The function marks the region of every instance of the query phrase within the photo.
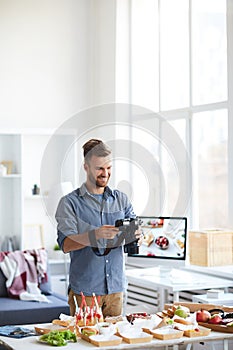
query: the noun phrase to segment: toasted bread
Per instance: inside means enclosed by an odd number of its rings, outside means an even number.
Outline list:
[[[59,325],[65,327],[69,327],[70,323],[69,321],[59,320],[60,319],[55,319],[51,322],[54,324]]]
[[[109,317],[111,316],[106,316],[105,321],[106,322],[112,323],[114,324],[120,321],[123,321],[123,319],[122,315],[118,315],[120,316],[113,316]]]
[[[173,320],[175,322],[186,325],[190,325],[193,323],[183,318],[174,317]]]

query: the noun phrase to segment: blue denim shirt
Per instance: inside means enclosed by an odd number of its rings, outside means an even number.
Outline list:
[[[104,225],[114,225],[117,219],[131,218],[135,217],[132,206],[127,196],[123,193],[117,190],[112,190],[108,187],[105,188],[102,201],[100,201],[93,195],[87,191],[85,184],[62,198],[59,203],[56,214],[57,225],[58,243],[62,249],[64,240],[67,236],[81,234]],[[84,293],[84,295],[91,296],[93,292],[97,295],[105,295],[124,291],[125,287],[124,262],[124,254],[122,246],[112,249],[108,255],[102,256],[96,256],[91,247],[88,246],[82,249],[69,252],[71,260],[70,266],[69,281],[70,287],[76,294]]]

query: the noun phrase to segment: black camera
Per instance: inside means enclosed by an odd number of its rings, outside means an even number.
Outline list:
[[[131,218],[127,219],[120,219],[116,220],[115,225],[115,227],[119,227],[119,228],[125,239],[124,252],[130,254],[130,255],[139,253],[139,250],[138,239],[135,239],[135,232],[139,227],[140,223],[140,219],[136,218]]]

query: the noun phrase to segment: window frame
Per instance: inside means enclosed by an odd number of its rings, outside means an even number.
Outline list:
[[[226,109],[228,113],[228,195],[228,220],[227,225],[233,228],[233,217],[231,214],[233,211],[233,183],[231,180],[233,177],[233,63],[233,0],[226,0],[226,22],[227,44],[227,82],[228,96],[227,100],[218,102],[199,105],[193,105],[192,98],[193,93],[192,88],[192,78],[193,74],[192,67],[192,21],[191,23],[192,14],[191,5],[193,0],[189,0],[189,73],[190,77],[189,82],[189,97],[190,105],[186,108],[176,109],[167,111],[161,110],[161,102],[159,97],[159,110],[157,112],[168,120],[184,119],[186,126],[186,147],[192,163],[192,157],[193,153],[192,146],[192,124],[193,114],[206,111],[214,111],[222,109]],[[134,0],[129,0],[127,4],[128,12],[128,30],[127,41],[129,49],[127,53],[128,75],[126,78],[128,87],[127,102],[132,104],[132,88],[131,84],[132,78],[131,64],[132,56],[132,20],[131,16],[132,2]],[[190,218],[189,222],[190,226],[196,225],[198,223],[195,200],[193,197],[187,214]],[[191,171],[188,175],[188,183],[192,184],[192,174]],[[158,0],[158,13],[160,10],[160,4],[162,0]],[[160,69],[160,52],[159,54],[158,69]],[[159,77],[159,91],[161,91],[161,83]],[[116,101],[117,99],[117,89],[118,87],[116,83]],[[159,38],[159,46],[161,44]]]

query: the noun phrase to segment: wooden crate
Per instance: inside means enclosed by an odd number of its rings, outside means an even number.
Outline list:
[[[190,264],[202,266],[216,266],[231,265],[233,262],[233,231],[215,229],[213,230],[193,231],[189,231],[188,235],[189,249]]]

